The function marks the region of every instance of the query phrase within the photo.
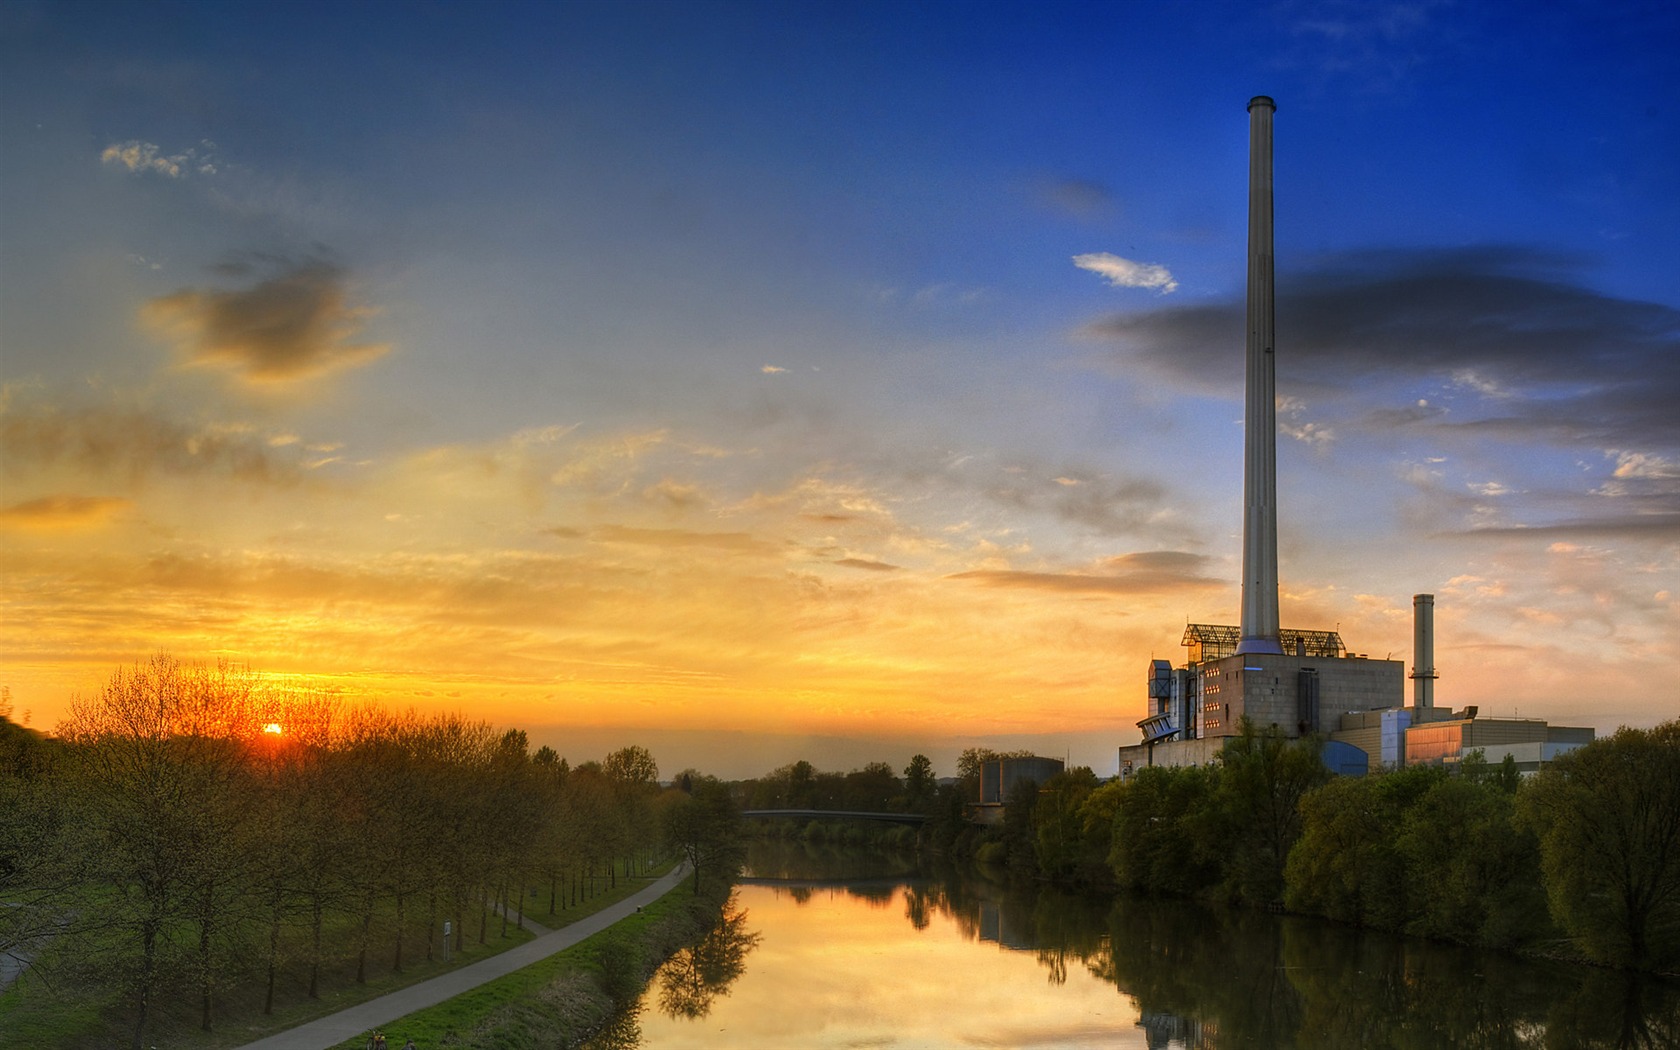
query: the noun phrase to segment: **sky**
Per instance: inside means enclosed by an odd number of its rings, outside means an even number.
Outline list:
[[[833,770],[927,753],[947,776],[961,747],[1029,748],[1113,774],[1116,747],[1138,742],[1148,660],[1181,661],[1184,624],[1239,621],[1248,99],[1274,97],[1281,615],[1284,628],[1339,630],[1351,651],[1410,662],[1412,594],[1436,595],[1438,704],[1600,728],[1655,724],[1680,710],[1680,8],[1666,2],[1066,3],[68,4],[0,1],[0,677],[18,718],[47,730],[120,667],[156,654],[245,665],[278,684],[517,726],[578,762],[638,742],[662,765],[750,777],[801,757]]]

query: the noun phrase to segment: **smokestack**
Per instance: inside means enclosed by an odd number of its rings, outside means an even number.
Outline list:
[[[1414,665],[1410,676],[1413,682],[1413,707],[1423,709],[1433,708],[1433,682],[1438,676],[1435,669],[1433,651],[1434,632],[1433,627],[1433,594],[1416,594],[1414,598]]]
[[[1282,653],[1279,632],[1276,502],[1276,431],[1275,416],[1272,125],[1275,103],[1270,97],[1258,96],[1250,100],[1249,255],[1247,290],[1248,319],[1245,427],[1245,508],[1243,554],[1244,570],[1239,653]]]

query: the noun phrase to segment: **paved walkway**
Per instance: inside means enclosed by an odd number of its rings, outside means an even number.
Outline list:
[[[372,1031],[416,1011],[444,1001],[566,949],[603,930],[674,889],[685,879],[685,863],[630,897],[572,923],[489,958],[245,1045],[244,1050],[324,1050]],[[405,1038],[401,1032],[386,1031],[390,1050],[399,1050]]]

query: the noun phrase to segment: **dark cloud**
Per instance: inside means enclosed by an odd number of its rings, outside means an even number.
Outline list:
[[[245,482],[295,485],[302,475],[293,452],[273,448],[252,431],[241,427],[191,426],[140,411],[105,408],[68,411],[27,407],[15,408],[0,415],[0,461],[15,469],[65,462],[99,474],[122,475],[137,483],[154,473],[181,475],[226,475]]]
[[[1137,594],[1193,588],[1225,586],[1225,581],[1204,574],[1209,561],[1206,556],[1180,551],[1135,552],[1105,560],[1092,571],[1072,573],[1002,570],[977,570],[954,574],[947,578],[973,581],[984,586],[1078,593]]]
[[[267,259],[276,274],[243,289],[185,289],[147,303],[142,317],[173,343],[188,363],[226,367],[252,383],[284,382],[305,379],[369,363],[389,351],[389,345],[351,342],[372,311],[351,305],[344,269],[320,258],[297,261]],[[239,260],[221,267],[224,276],[248,276],[251,261]]]
[[[1565,258],[1509,247],[1456,251],[1376,252],[1337,257],[1308,272],[1280,277],[1277,306],[1279,388],[1371,396],[1395,389],[1373,385],[1373,380],[1400,379],[1457,383],[1481,391],[1489,411],[1479,418],[1444,424],[1438,415],[1412,403],[1380,406],[1364,420],[1373,425],[1431,424],[1498,430],[1513,438],[1606,448],[1673,448],[1680,437],[1680,309],[1602,295],[1578,279]],[[1119,345],[1113,363],[1146,366],[1184,385],[1235,396],[1242,382],[1244,303],[1234,300],[1108,317],[1089,326],[1087,332]]]

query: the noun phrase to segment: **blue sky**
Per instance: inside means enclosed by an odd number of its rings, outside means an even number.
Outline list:
[[[0,4],[0,522],[5,592],[0,677],[41,725],[120,665],[164,648],[410,705],[454,705],[564,741],[650,739],[663,764],[719,766],[920,749],[938,758],[969,742],[1053,748],[1105,770],[1141,715],[1143,662],[1178,653],[1183,623],[1236,620],[1248,98],[1275,97],[1282,599],[1285,626],[1341,629],[1354,650],[1409,658],[1411,593],[1437,593],[1441,702],[1608,727],[1670,716],[1675,702],[1650,687],[1680,672],[1676,554],[1680,541],[1680,119],[1680,11],[1659,3],[170,5]]]

